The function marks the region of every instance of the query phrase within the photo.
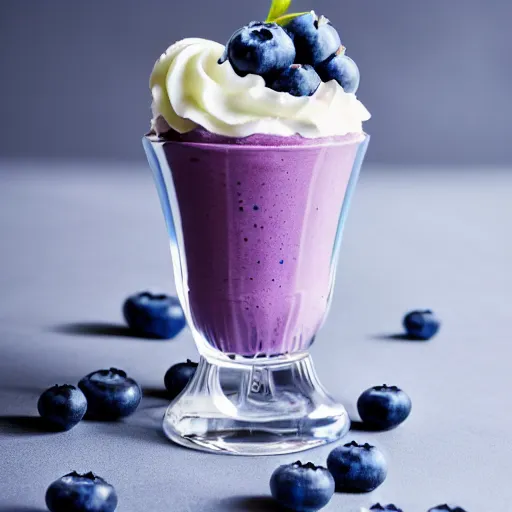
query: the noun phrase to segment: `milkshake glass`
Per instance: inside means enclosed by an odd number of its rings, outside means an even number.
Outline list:
[[[169,235],[175,279],[179,297],[201,357],[195,376],[184,391],[170,404],[164,419],[164,431],[169,438],[181,444],[210,451],[236,454],[259,455],[295,452],[336,440],[348,431],[350,423],[346,410],[327,393],[318,380],[308,351],[326,316],[331,299],[344,222],[370,137],[362,132],[342,136],[312,139],[258,135],[242,139],[197,137],[171,140],[154,135],[144,136],[143,143],[155,180]]]

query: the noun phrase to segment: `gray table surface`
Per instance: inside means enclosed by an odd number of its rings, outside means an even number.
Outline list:
[[[127,294],[150,287],[174,292],[168,247],[162,218],[149,170],[144,166],[14,163],[2,162],[0,172],[0,512],[34,512],[44,510],[44,492],[51,481],[72,470],[97,472],[118,488],[120,512],[223,512],[276,510],[267,499],[269,477],[276,465],[300,459],[324,464],[331,445],[298,455],[260,458],[229,457],[192,451],[170,444],[160,432],[160,416],[167,402],[162,397],[162,378],[168,366],[196,354],[189,330],[170,343],[131,338],[123,327],[120,305]],[[366,167],[363,172],[347,224],[332,312],[312,351],[324,386],[345,403],[353,418],[358,394],[371,385],[386,383],[402,386],[413,399],[413,414],[401,428],[385,433],[351,432],[347,438],[378,445],[388,457],[390,469],[386,482],[370,495],[335,495],[325,512],[355,512],[378,501],[399,503],[406,512],[421,512],[438,503],[458,502],[470,512],[511,511],[512,495],[510,480],[512,453],[511,335],[512,245],[512,170],[387,169]],[[136,414],[120,424],[84,422],[65,434],[48,434],[38,429],[36,402],[41,390],[56,383],[75,383],[88,372],[108,366],[119,366],[140,381],[147,394]],[[440,334],[429,343],[410,342],[386,336],[400,332],[402,313],[414,307],[432,307],[444,320]]]

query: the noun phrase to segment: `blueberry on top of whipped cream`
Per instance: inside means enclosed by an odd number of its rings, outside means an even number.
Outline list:
[[[339,33],[325,16],[318,16],[314,11],[301,13],[287,13],[291,1],[278,2],[274,1],[266,21],[253,21],[235,31],[225,46],[205,39],[187,38],[172,45],[157,61],[150,78],[150,87],[152,94],[152,131],[158,135],[172,131],[182,134],[201,128],[215,135],[242,138],[257,134],[274,135],[286,137],[297,135],[307,138],[333,137],[363,132],[362,123],[370,118],[370,114],[356,96],[360,78],[358,66],[346,54]]]
[[[294,63],[296,52],[294,44],[288,33],[282,27],[275,23],[252,22],[235,32],[227,44],[224,54],[219,61],[219,65],[229,59],[234,70],[242,77],[250,73],[263,76],[269,74],[278,73],[287,69]]]

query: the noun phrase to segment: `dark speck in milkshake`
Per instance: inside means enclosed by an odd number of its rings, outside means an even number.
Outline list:
[[[258,205],[254,205],[253,208],[254,212],[255,211],[259,210],[259,206]]]
[[[237,185],[241,185],[241,182],[239,181],[237,181]]]
[[[240,206],[239,209],[239,211],[243,212],[244,210],[243,206]]]
[[[284,264],[284,260],[280,260],[279,262],[280,264]]]
[[[244,241],[247,242],[248,240],[247,236],[246,238],[245,236]]]

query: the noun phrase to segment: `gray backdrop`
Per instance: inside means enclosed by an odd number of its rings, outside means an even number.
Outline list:
[[[148,127],[150,98],[146,83],[154,61],[169,43],[187,36],[199,36],[224,42],[235,29],[251,20],[264,18],[269,4],[266,0],[153,0],[149,2],[122,0],[98,0],[83,2],[68,0],[0,0],[0,157],[19,157],[143,159],[139,138]],[[485,163],[498,165],[512,163],[512,144],[508,144],[508,121],[512,116],[510,90],[512,79],[510,21],[512,17],[512,2],[505,0],[431,0],[424,2],[413,0],[295,0],[297,10],[315,9],[327,15],[339,29],[349,54],[358,62],[362,71],[362,83],[359,95],[375,117],[366,127],[373,136],[369,160],[387,163],[452,164],[465,166]]]

